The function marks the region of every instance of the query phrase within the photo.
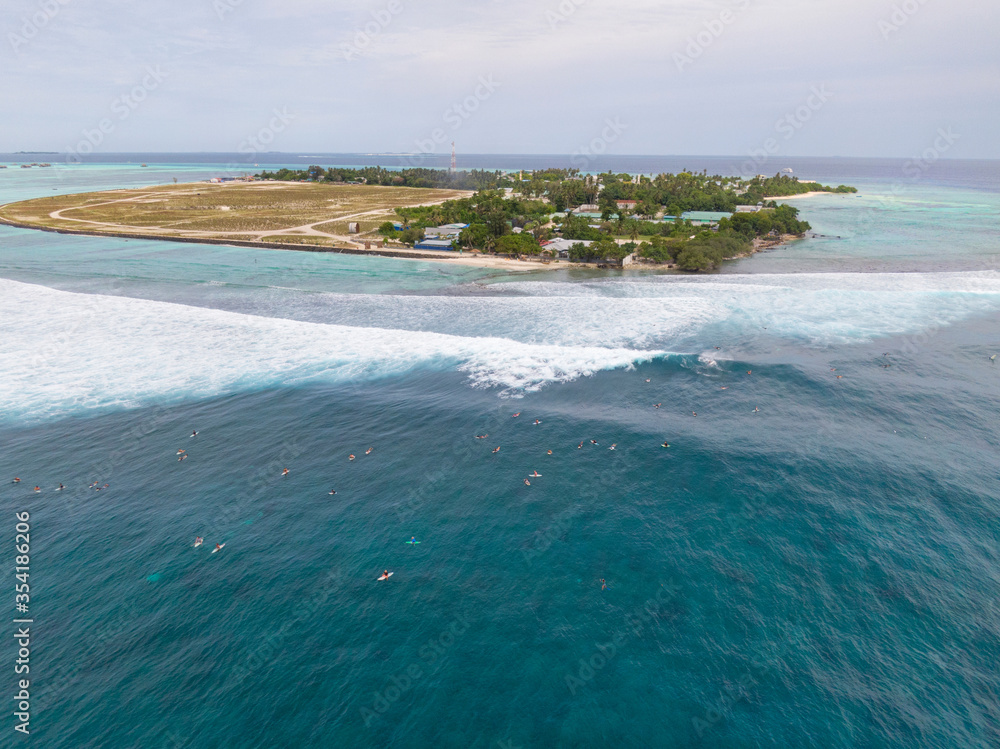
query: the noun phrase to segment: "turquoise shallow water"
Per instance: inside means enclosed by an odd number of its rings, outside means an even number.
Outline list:
[[[996,462],[1000,370],[987,357],[1000,350],[1000,287],[987,219],[963,232],[961,215],[941,221],[925,205],[953,205],[971,215],[997,198],[979,186],[919,186],[912,199],[838,243],[815,239],[737,263],[712,277],[540,275],[504,280],[446,266],[46,235],[0,229],[1,474],[23,478],[2,492],[4,508],[32,513],[33,727],[39,746],[344,746],[985,747],[999,742],[1000,516]],[[892,183],[889,173],[853,203],[803,203],[807,220],[848,237],[853,207]],[[107,167],[94,186],[126,177]]]

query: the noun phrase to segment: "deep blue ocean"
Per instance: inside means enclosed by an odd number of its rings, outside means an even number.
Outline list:
[[[802,178],[859,186],[860,194],[804,198],[795,202],[818,235],[701,275],[571,270],[510,274],[440,263],[51,234],[0,226],[0,535],[13,588],[15,511],[31,515],[31,739],[15,734],[8,714],[2,746],[83,747],[665,747],[1000,747],[1000,359],[1000,179],[1000,162],[940,162],[917,174],[902,160],[790,159]],[[0,203],[52,194],[200,179],[232,171],[233,158],[134,154],[75,166],[46,155],[0,155],[0,164],[49,159],[52,169],[0,169]],[[647,172],[688,168],[731,173],[739,157],[611,157],[593,168]],[[466,167],[566,166],[566,157],[464,157]],[[378,156],[277,155],[267,164],[391,164]],[[15,695],[13,637],[5,636],[0,694]]]

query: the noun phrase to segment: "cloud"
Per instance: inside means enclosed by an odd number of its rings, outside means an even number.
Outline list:
[[[570,152],[591,139],[606,117],[621,116],[631,127],[614,147],[623,153],[744,153],[813,85],[826,83],[837,95],[789,147],[821,155],[904,155],[902,148],[944,123],[975,133],[955,148],[955,156],[1000,156],[1000,134],[981,125],[1000,115],[994,42],[1000,7],[959,0],[946,5],[933,0],[898,3],[887,0],[673,0],[451,0],[285,1],[213,0],[186,3],[152,0],[137,4],[123,0],[70,1],[25,45],[7,44],[0,55],[0,82],[24,115],[5,123],[0,150],[62,148],[150,64],[169,66],[171,78],[137,114],[144,132],[119,129],[108,150],[231,150],[274,107],[288,106],[300,114],[276,148],[312,151],[412,150],[414,141],[443,123],[446,111],[473,93],[479,76],[493,76],[503,85],[454,132],[464,152]],[[0,11],[0,27],[15,33],[40,6],[40,0],[16,0]],[[690,57],[690,64],[678,65],[678,54]],[[899,17],[901,5],[917,10]]]

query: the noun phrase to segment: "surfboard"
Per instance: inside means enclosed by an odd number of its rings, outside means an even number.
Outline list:
[[[405,543],[412,545],[420,544],[422,542],[418,541],[408,541]]]
[[[220,546],[212,551],[213,554],[222,549],[227,544],[221,544]]]
[[[393,572],[389,572],[388,575],[384,575],[379,577],[377,580],[379,581],[383,581],[390,577],[395,573]]]

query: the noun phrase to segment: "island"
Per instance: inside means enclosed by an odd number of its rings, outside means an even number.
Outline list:
[[[820,193],[853,194],[853,186],[829,187],[783,174],[746,179],[688,172],[655,175],[583,174],[576,170],[552,169],[528,172],[316,167],[299,170],[283,169],[235,178],[225,176],[204,182],[41,198],[0,206],[0,223],[51,231],[329,252],[364,253],[510,267],[513,259],[530,266],[572,262],[602,267],[652,266],[695,272],[716,269],[726,260],[745,256],[803,235],[811,228],[795,207],[775,202],[781,198]]]

